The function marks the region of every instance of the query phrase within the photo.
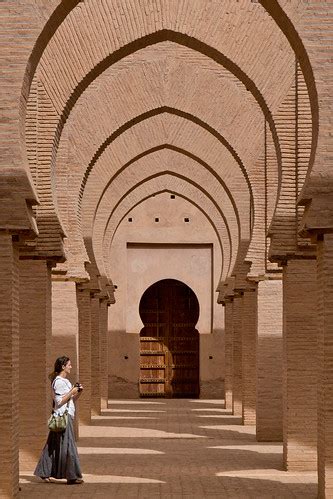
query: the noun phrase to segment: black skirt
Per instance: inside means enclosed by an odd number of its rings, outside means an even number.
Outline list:
[[[43,478],[54,477],[52,478],[61,479],[74,480],[82,477],[80,466],[78,453],[75,441],[73,426],[73,418],[69,415],[67,427],[64,432],[54,432],[50,431],[48,437],[47,441],[33,475]]]

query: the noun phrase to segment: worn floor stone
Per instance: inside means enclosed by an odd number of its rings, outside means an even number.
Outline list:
[[[256,443],[253,427],[240,425],[240,420],[223,409],[223,401],[193,400],[133,401],[110,401],[108,410],[103,411],[102,416],[94,417],[92,425],[81,428],[81,436],[78,444],[85,483],[79,486],[67,487],[62,480],[51,484],[41,483],[29,473],[21,474],[21,498],[85,497],[94,498],[208,498],[219,497],[223,498],[315,498],[317,492],[316,475],[312,473],[289,473],[282,471],[282,444]]]

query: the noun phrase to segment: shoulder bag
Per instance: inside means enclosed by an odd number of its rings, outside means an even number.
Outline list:
[[[68,410],[70,402],[70,398],[66,405],[66,409],[62,415],[56,415],[54,411],[54,409],[48,421],[48,427],[50,431],[57,432],[61,432],[65,431],[66,428],[68,423]]]

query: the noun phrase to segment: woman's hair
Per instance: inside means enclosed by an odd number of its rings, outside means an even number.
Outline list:
[[[54,366],[54,370],[51,374],[50,372],[49,378],[51,381],[52,382],[55,378],[56,376],[60,374],[64,367],[70,359],[66,356],[61,356],[56,359]]]

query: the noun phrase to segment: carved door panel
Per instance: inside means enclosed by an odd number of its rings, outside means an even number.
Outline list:
[[[199,308],[197,300],[193,291],[181,282],[173,280],[163,280],[150,287],[144,294],[140,304],[140,314],[145,326],[140,334],[140,396],[185,397],[195,397],[199,395],[199,335],[195,327],[199,314]]]

